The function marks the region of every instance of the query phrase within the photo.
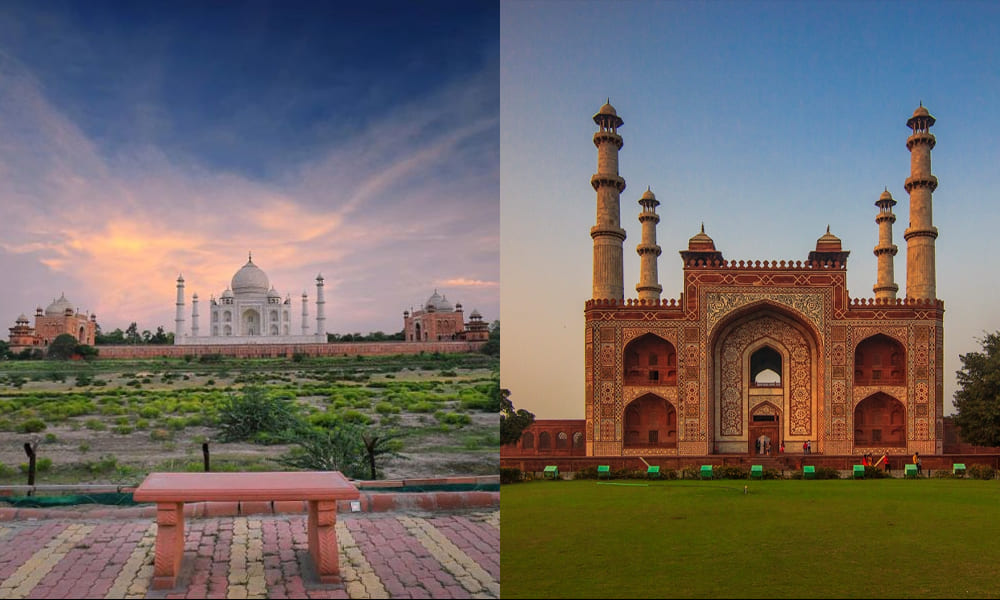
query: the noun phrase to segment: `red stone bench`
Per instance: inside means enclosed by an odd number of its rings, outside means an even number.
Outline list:
[[[359,491],[339,472],[252,472],[228,473],[151,473],[135,491],[133,497],[136,502],[157,502],[157,533],[153,585],[154,589],[169,589],[175,587],[184,551],[184,503],[203,501],[273,501],[304,500],[308,502],[308,546],[320,580],[324,583],[340,583],[335,523],[338,500],[353,500],[359,498]]]

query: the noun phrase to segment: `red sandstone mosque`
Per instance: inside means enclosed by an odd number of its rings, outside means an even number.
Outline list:
[[[40,307],[36,308],[34,326],[30,326],[28,317],[22,314],[16,319],[15,327],[9,328],[9,350],[16,353],[30,348],[44,349],[57,337],[62,334],[70,334],[82,344],[93,345],[95,341],[96,329],[96,315],[79,312],[63,293],[59,298],[54,300],[44,310]]]
[[[657,274],[657,199],[649,188],[638,198],[642,240],[637,247],[641,266],[636,298],[625,299],[623,281],[623,243],[627,234],[620,224],[620,195],[627,185],[617,169],[623,120],[608,102],[595,114],[598,169],[591,179],[597,198],[596,225],[590,229],[593,242],[593,295],[585,304],[585,420],[539,420],[526,431],[518,443],[501,448],[502,465],[526,467],[525,458],[563,456],[656,458],[755,454],[762,436],[801,454],[807,442],[813,453],[832,455],[931,455],[943,453],[943,302],[936,297],[935,243],[938,233],[932,222],[932,195],[938,183],[931,170],[935,118],[921,105],[907,121],[911,168],[903,186],[909,195],[909,226],[903,234],[906,244],[906,298],[898,298],[893,263],[898,247],[893,244],[894,200],[887,190],[875,201],[878,232],[877,271],[872,298],[849,298],[846,284],[848,252],[828,228],[803,260],[751,261],[727,259],[702,228],[680,253],[684,265],[681,297],[663,300]]]

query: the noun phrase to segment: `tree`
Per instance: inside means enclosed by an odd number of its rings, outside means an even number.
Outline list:
[[[132,322],[128,327],[125,332],[125,336],[128,343],[132,343],[134,344],[139,342],[140,338],[136,321]]]
[[[983,351],[960,355],[963,368],[956,372],[959,389],[954,395],[954,404],[957,411],[954,421],[961,429],[961,436],[964,441],[974,445],[991,447],[1000,445],[1000,331],[985,335],[980,341]]]
[[[402,442],[398,439],[401,435],[397,430],[389,429],[370,428],[361,433],[361,440],[363,444],[370,474],[370,480],[377,480],[381,473],[380,464],[387,458],[401,456]]]
[[[64,333],[56,337],[49,346],[47,352],[48,359],[63,360],[69,360],[75,353],[78,343],[77,339],[73,335]]]
[[[490,356],[500,357],[500,328],[499,321],[494,321],[490,326],[488,341],[484,344],[480,350],[481,352]]]
[[[534,414],[524,409],[515,410],[512,402],[510,398],[510,392],[507,388],[500,391],[501,399],[500,421],[501,443],[503,445],[516,443],[520,438],[523,431],[534,422],[535,418]]]
[[[0,340],[0,360],[5,359],[11,357],[11,353],[9,349],[9,343],[6,341]]]
[[[276,439],[298,426],[299,420],[299,408],[291,399],[280,397],[269,397],[264,388],[247,386],[241,394],[232,393],[219,405],[218,425],[219,431],[218,440],[224,442],[241,441],[257,439]]]

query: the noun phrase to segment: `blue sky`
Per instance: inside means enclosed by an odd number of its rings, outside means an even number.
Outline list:
[[[638,274],[638,197],[649,185],[661,203],[659,279],[665,299],[679,297],[682,272],[678,253],[702,224],[727,259],[804,260],[828,225],[850,251],[848,285],[852,298],[870,298],[875,281],[876,201],[886,187],[897,201],[895,280],[904,296],[908,197],[902,185],[909,172],[906,120],[921,101],[938,120],[931,168],[941,183],[934,195],[939,298],[945,300],[945,412],[950,413],[959,354],[978,350],[977,336],[1000,328],[1000,278],[992,264],[1000,249],[995,232],[1000,223],[996,193],[1000,178],[1000,150],[995,141],[1000,81],[1000,8],[988,2],[514,2],[501,5],[501,170],[502,384],[511,390],[515,406],[528,408],[541,418],[583,418],[583,302],[590,297],[595,195],[588,181],[596,166],[592,116],[608,97],[625,121],[619,171],[629,185],[622,196],[626,297],[634,297]]]
[[[437,288],[491,320],[499,314],[498,99],[498,10],[496,5],[459,2],[252,2],[10,2],[0,5],[0,267],[14,278],[14,289],[0,300],[0,317],[9,322],[64,292],[79,308],[96,312],[105,330],[138,321],[141,328],[172,327],[174,278],[183,271],[189,291],[204,298],[221,293],[250,250],[281,293],[314,295],[313,279],[319,271],[326,277],[328,329],[343,332],[402,329],[402,311],[422,301]]]

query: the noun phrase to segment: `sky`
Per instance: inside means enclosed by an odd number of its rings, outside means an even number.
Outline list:
[[[626,298],[636,298],[639,196],[649,185],[659,201],[659,278],[664,298],[679,298],[683,276],[679,253],[702,224],[726,259],[805,260],[828,225],[850,252],[847,284],[851,298],[872,298],[876,274],[876,201],[886,188],[897,201],[895,279],[905,297],[908,196],[902,185],[910,173],[906,122],[921,101],[937,119],[931,167],[940,184],[933,196],[938,297],[945,302],[945,414],[951,414],[959,355],[979,350],[982,335],[1000,329],[1000,274],[993,265],[1000,255],[999,148],[995,140],[1000,118],[1000,6],[990,2],[714,2],[513,2],[501,4],[501,319],[502,323],[501,380],[516,408],[527,408],[539,418],[584,418],[584,302],[591,297],[593,243],[588,231],[595,222],[596,196],[588,181],[596,169],[593,115],[608,98],[624,120],[620,170],[628,185],[621,198]]]
[[[308,293],[314,318],[317,274],[324,275],[327,328],[332,333],[400,332],[403,311],[420,305],[436,290],[490,321],[499,317],[499,12],[496,4],[456,2],[229,2],[159,1],[130,3],[98,1],[0,2],[0,268],[7,283],[0,299],[0,319],[12,326],[18,314],[32,315],[63,293],[79,310],[95,313],[104,332],[136,322],[140,329],[173,328],[177,275],[185,278],[188,326],[193,292],[204,302],[221,294],[250,253],[278,291],[292,296],[295,332],[303,290]]]

